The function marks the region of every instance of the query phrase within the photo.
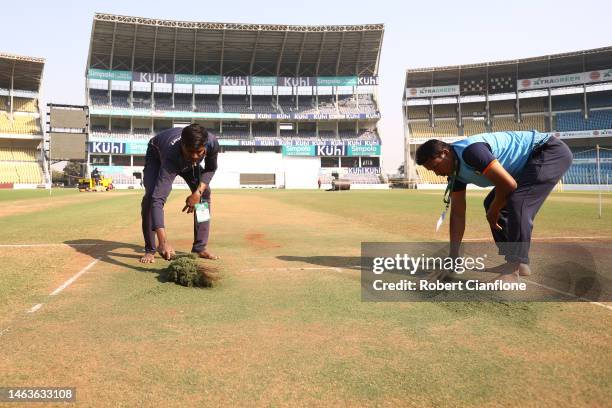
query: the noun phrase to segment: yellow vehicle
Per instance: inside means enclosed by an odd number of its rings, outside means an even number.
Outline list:
[[[82,178],[78,179],[78,190],[81,192],[90,192],[109,191],[114,188],[112,178],[104,177],[101,173],[97,180],[92,177],[86,178]]]

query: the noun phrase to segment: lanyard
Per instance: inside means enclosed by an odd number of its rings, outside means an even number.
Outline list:
[[[458,170],[459,166],[458,160],[455,153],[454,160],[454,167],[453,172],[445,190],[443,200],[445,207],[441,214],[441,215],[436,224],[436,232],[438,231],[444,220],[447,212],[451,203],[451,199],[450,195],[453,191],[458,174]]]

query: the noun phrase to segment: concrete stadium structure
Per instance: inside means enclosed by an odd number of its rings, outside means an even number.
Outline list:
[[[194,122],[199,123],[219,136],[221,147],[218,171],[212,183],[212,187],[316,188],[318,180],[328,184],[334,173],[362,187],[375,188],[386,187],[381,176],[380,150],[381,140],[377,125],[380,115],[377,98],[378,68],[384,29],[382,24],[344,26],[307,26],[213,23],[160,20],[103,14],[95,14],[86,69],[86,94],[90,117],[88,164],[112,176],[119,187],[140,185],[132,173],[141,171],[148,139],[161,130]]]

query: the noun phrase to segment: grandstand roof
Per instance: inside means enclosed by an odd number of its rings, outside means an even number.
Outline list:
[[[4,53],[0,53],[0,88],[6,89],[10,89],[12,84],[12,89],[38,92],[40,86],[45,59],[41,58],[16,55]]]
[[[123,70],[142,72],[237,76],[364,76],[377,75],[384,28],[382,24],[325,26],[307,26],[194,22],[163,20],[96,13],[94,17],[91,37],[88,68]]]
[[[496,89],[491,89],[492,79],[502,79],[510,84],[503,91],[514,91],[516,80],[521,79],[554,76],[612,68],[612,47],[600,48],[514,60],[498,61],[475,64],[407,69],[406,74],[405,88],[411,88],[453,85],[462,85],[461,95],[482,93],[485,89],[475,90],[475,86],[464,88],[464,82],[478,81],[489,78],[489,93],[501,92],[498,80]]]

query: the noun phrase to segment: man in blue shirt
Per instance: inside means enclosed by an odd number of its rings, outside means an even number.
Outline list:
[[[177,175],[182,177],[187,183],[192,193],[186,199],[183,212],[194,213],[194,239],[192,251],[204,259],[218,259],[206,249],[211,221],[197,222],[195,211],[196,203],[207,202],[210,208],[211,191],[209,185],[216,171],[219,146],[217,138],[195,123],[183,128],[174,128],[163,131],[150,140],[147,149],[143,174],[143,183],[146,191],[141,204],[142,228],[145,244],[145,254],[139,261],[143,263],[153,263],[156,251],[166,260],[172,259],[176,253],[168,241],[164,223],[164,204],[172,189],[172,184]],[[205,167],[200,166],[203,160]],[[158,243],[156,248],[156,236]]]
[[[416,150],[416,163],[440,175],[449,177],[451,210],[450,217],[450,255],[456,258],[464,234],[466,205],[466,185],[470,183],[483,187],[494,186],[484,201],[486,215],[492,234],[501,254],[505,256],[506,263],[493,270],[501,272],[499,279],[506,281],[517,281],[519,275],[530,274],[528,257],[534,218],[546,198],[573,162],[571,151],[563,142],[550,134],[533,131],[509,131],[475,135],[450,144],[435,139],[429,140]]]

